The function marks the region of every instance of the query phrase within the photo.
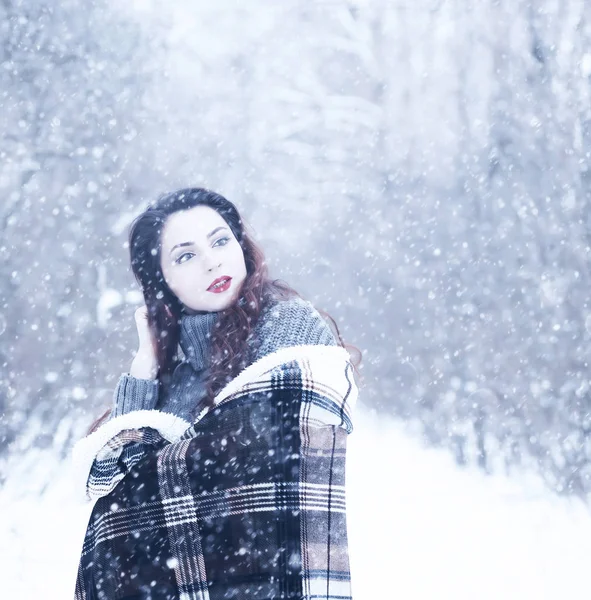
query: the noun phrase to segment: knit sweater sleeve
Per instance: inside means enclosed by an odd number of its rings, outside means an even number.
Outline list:
[[[257,353],[257,359],[281,348],[302,345],[339,345],[328,323],[313,306],[310,302],[296,297],[291,299],[279,301],[266,309],[257,328],[257,335],[259,347]]]
[[[128,373],[123,373],[118,380],[114,393],[112,410],[109,419],[93,432],[77,442],[73,450],[73,457],[80,488],[84,489],[84,497],[89,500],[96,500],[111,492],[139,461],[149,454],[157,451],[167,444],[176,441],[191,424],[180,415],[161,410],[157,403],[167,398],[168,394],[166,389],[162,390],[159,380],[152,380],[133,377]]]
[[[202,401],[205,394],[205,370],[195,371],[188,362],[183,361],[176,366],[171,381],[166,384],[158,380],[136,378],[128,373],[123,373],[118,380],[113,396],[113,406],[109,417],[110,419],[139,410],[156,410],[171,413],[190,422],[196,406]]]
[[[113,396],[113,407],[111,411],[111,418],[123,415],[136,410],[151,410],[155,408],[159,398],[159,381],[156,379],[147,379],[137,378],[127,373],[122,373],[117,383]]]

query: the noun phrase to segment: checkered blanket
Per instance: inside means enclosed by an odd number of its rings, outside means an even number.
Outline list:
[[[339,346],[306,345],[283,348],[256,361],[239,374],[216,396],[215,406],[189,427],[158,411],[138,411],[112,420],[78,443],[74,454],[87,479],[86,496],[96,501],[86,531],[75,589],[75,600],[116,599],[138,600],[307,599],[348,600],[351,596],[346,519],[345,468],[346,437],[352,430],[352,412],[358,395],[347,350]]]

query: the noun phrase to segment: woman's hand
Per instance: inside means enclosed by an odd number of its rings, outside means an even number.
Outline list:
[[[131,376],[143,379],[156,379],[158,368],[158,363],[155,350],[155,345],[152,334],[149,328],[147,316],[147,307],[144,305],[137,308],[134,314],[138,334],[139,346],[131,366],[130,371]]]

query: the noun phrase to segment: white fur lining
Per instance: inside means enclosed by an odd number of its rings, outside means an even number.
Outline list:
[[[111,439],[124,430],[130,430],[148,427],[155,429],[166,439],[171,442],[176,440],[192,425],[188,421],[169,413],[156,410],[137,410],[111,419],[103,424],[95,431],[77,442],[72,449],[72,459],[76,475],[83,479],[82,485],[85,489],[92,464],[98,453],[107,443]]]
[[[214,401],[215,405],[237,391],[245,384],[252,380],[255,380],[264,373],[284,363],[299,359],[328,359],[339,362],[349,359],[349,354],[347,350],[341,346],[311,344],[306,345],[299,345],[282,348],[260,358],[252,363],[242,371],[233,379],[215,396]]]
[[[102,425],[95,431],[77,442],[72,449],[72,456],[76,477],[82,479],[82,487],[86,490],[86,484],[92,464],[100,450],[115,436],[122,431],[149,427],[156,429],[167,441],[174,442],[193,424],[172,414],[156,410],[137,410],[111,419]],[[340,346],[310,344],[281,348],[253,362],[228,383],[214,398],[214,406],[235,392],[247,383],[255,380],[264,373],[286,362],[299,359],[328,360],[339,363],[350,358],[346,349]],[[195,421],[199,421],[210,408],[205,408]],[[331,369],[326,369],[327,375]]]

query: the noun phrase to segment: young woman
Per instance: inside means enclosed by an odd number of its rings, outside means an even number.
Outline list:
[[[95,501],[83,544],[75,592],[76,599],[190,599],[351,598],[346,523],[345,480],[346,437],[352,430],[351,416],[357,397],[356,370],[345,345],[333,320],[336,337],[321,314],[287,285],[269,279],[263,253],[249,235],[235,206],[220,194],[201,188],[187,188],[163,196],[133,221],[129,237],[131,265],[146,302],[135,314],[140,344],[129,372],[120,376],[112,405],[74,449],[87,498]]]

